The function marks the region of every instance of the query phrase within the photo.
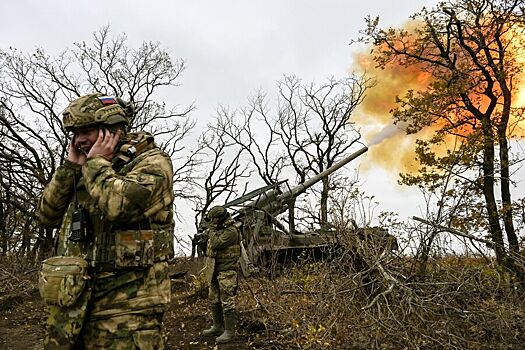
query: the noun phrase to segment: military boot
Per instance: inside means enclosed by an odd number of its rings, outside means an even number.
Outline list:
[[[231,341],[234,336],[235,330],[235,310],[228,310],[228,311],[224,313],[224,331],[220,336],[216,338],[216,343],[226,343],[230,341]]]
[[[203,331],[202,334],[205,336],[216,336],[222,333],[224,328],[223,314],[221,304],[212,304],[210,308],[212,313],[213,323],[212,327]]]

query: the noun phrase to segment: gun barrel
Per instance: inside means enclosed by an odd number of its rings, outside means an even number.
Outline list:
[[[241,209],[241,212],[247,208],[256,208],[265,210],[272,213],[276,212],[280,213],[286,211],[286,206],[282,206],[282,202],[288,202],[290,198],[294,198],[304,192],[310,187],[325,177],[336,171],[351,161],[368,151],[368,149],[365,145],[364,147],[338,162],[317,175],[283,193],[280,192],[278,186],[272,185],[261,189],[251,192],[249,195],[253,193],[258,195],[257,198],[244,205],[245,208]],[[235,200],[233,203],[244,202],[244,201]],[[226,204],[231,207],[232,202]],[[277,184],[278,185],[284,181],[282,181]]]
[[[295,197],[305,191],[310,187],[325,177],[336,171],[364,153],[368,151],[368,147],[364,146],[364,147],[355,152],[337,163],[333,165],[319,174],[296,186],[278,197],[283,198]]]

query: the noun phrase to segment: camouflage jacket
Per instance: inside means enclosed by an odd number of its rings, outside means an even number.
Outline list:
[[[230,270],[237,270],[239,258],[240,258],[240,233],[233,220],[228,220],[224,226],[220,228],[216,228],[211,225],[208,230],[209,238],[207,248],[207,256],[215,258],[215,271],[220,272]]]
[[[92,267],[110,271],[115,268],[116,260],[128,259],[129,267],[140,267],[144,263],[146,267],[154,262],[168,260],[173,254],[173,171],[171,159],[151,142],[146,149],[128,162],[117,166],[101,156],[90,157],[82,167],[67,160],[57,169],[52,179],[43,192],[39,205],[39,219],[44,226],[59,227],[56,255],[77,256],[84,257]],[[72,242],[69,238],[73,212],[75,208],[75,183],[77,201],[89,214],[88,223],[90,233],[84,242]],[[133,139],[137,134],[127,134],[128,139]],[[148,223],[141,228],[138,223]],[[145,251],[136,251],[140,248]]]

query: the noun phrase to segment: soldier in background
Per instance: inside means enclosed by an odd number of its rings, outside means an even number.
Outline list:
[[[216,343],[224,343],[228,342],[233,338],[235,330],[235,299],[238,283],[238,270],[240,254],[240,233],[232,217],[224,207],[220,206],[215,206],[208,212],[207,217],[209,225],[208,232],[209,237],[207,247],[206,270],[207,278],[209,285],[209,298],[213,321],[212,327],[203,331],[203,335],[208,336],[215,336],[220,335],[216,339]]]
[[[208,240],[208,223],[203,219],[199,226],[197,232],[191,240],[192,244],[191,258],[193,259],[197,254],[197,257],[206,257],[206,252]]]
[[[133,107],[119,99],[99,93],[83,96],[71,102],[63,114],[63,127],[73,135],[67,159],[57,169],[52,179],[44,190],[39,203],[39,219],[44,226],[59,227],[56,244],[56,256],[44,261],[39,282],[40,292],[47,306],[47,316],[44,349],[166,349],[162,333],[163,316],[170,299],[170,283],[167,260],[173,256],[173,169],[170,157],[156,146],[151,135],[144,133],[125,133]]]

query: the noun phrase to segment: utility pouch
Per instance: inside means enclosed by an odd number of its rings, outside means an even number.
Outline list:
[[[40,294],[44,301],[48,305],[56,305],[62,307],[68,307],[74,305],[84,289],[89,278],[88,271],[88,262],[82,258],[71,256],[56,256],[44,260],[39,277],[39,288]]]
[[[128,230],[124,231],[115,231],[115,268],[124,268],[151,267],[154,262],[154,248],[153,244],[154,240],[154,230]]]

